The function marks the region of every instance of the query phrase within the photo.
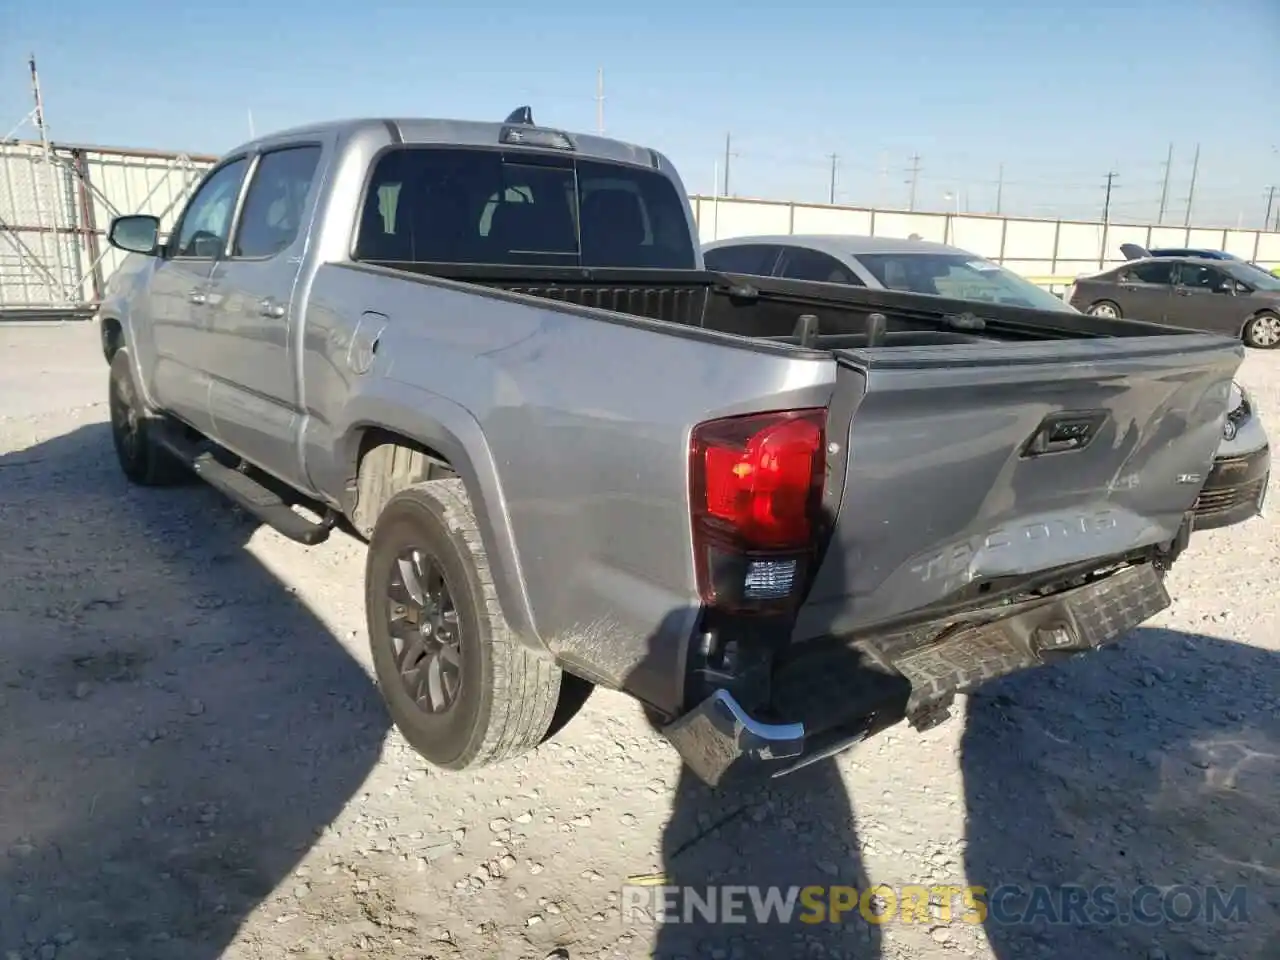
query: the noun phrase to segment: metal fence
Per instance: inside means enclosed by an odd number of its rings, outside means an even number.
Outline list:
[[[128,212],[157,215],[167,232],[191,189],[216,158],[192,154],[27,142],[0,142],[0,314],[7,318],[88,312],[101,299],[107,279],[124,256],[104,240],[111,218]],[[1078,276],[1121,261],[1120,243],[1223,249],[1271,268],[1280,265],[1280,233],[1200,227],[1191,228],[906,211],[734,198],[692,196],[701,241],[754,234],[828,233],[926,239],[949,243],[998,262],[1049,287],[1062,287]]]
[[[88,310],[101,299],[106,281],[124,255],[104,241],[111,218],[126,213],[148,213],[158,216],[168,230],[193,184],[215,159],[205,156],[148,151],[19,142],[0,143],[0,310],[9,316],[72,313]]]

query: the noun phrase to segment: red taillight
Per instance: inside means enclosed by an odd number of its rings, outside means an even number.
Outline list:
[[[700,592],[705,602],[735,609],[770,608],[793,601],[814,543],[825,477],[825,409],[817,408],[729,418],[701,423],[693,430],[691,449],[691,487],[694,543]]]

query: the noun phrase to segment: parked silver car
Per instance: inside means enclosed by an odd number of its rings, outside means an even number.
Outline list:
[[[956,247],[920,240],[844,235],[781,235],[740,237],[703,244],[703,256],[707,270],[841,284],[1069,312],[1080,313],[1070,302],[1075,286],[1066,301],[992,261]],[[1270,470],[1268,436],[1245,389],[1234,383],[1223,439],[1195,506],[1197,530],[1233,525],[1261,513]]]

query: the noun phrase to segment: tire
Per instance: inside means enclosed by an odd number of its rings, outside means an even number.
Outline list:
[[[109,376],[109,405],[113,445],[122,471],[128,480],[137,485],[150,487],[178,485],[190,481],[192,475],[184,465],[154,443],[152,437],[160,422],[143,407],[134,380],[129,352],[121,347],[112,357]]]
[[[376,679],[394,724],[413,748],[433,765],[454,771],[485,766],[528,752],[539,744],[550,729],[559,699],[562,671],[550,660],[527,649],[511,631],[501,610],[471,506],[460,479],[443,479],[417,483],[393,495],[379,514],[370,538],[365,576],[367,624]],[[442,582],[444,592],[430,603],[433,584]],[[412,662],[402,673],[400,657]]]
[[[1122,312],[1118,304],[1112,301],[1107,300],[1103,300],[1094,303],[1087,309],[1088,315],[1117,319],[1122,318]]]
[[[1259,349],[1274,349],[1280,345],[1280,315],[1268,311],[1264,311],[1251,319],[1244,327],[1243,336],[1244,343],[1248,346]]]

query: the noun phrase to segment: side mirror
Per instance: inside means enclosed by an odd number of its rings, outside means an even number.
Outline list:
[[[108,234],[108,242],[124,251],[154,256],[159,252],[159,241],[160,223],[157,217],[142,214],[117,217],[111,223]]]

